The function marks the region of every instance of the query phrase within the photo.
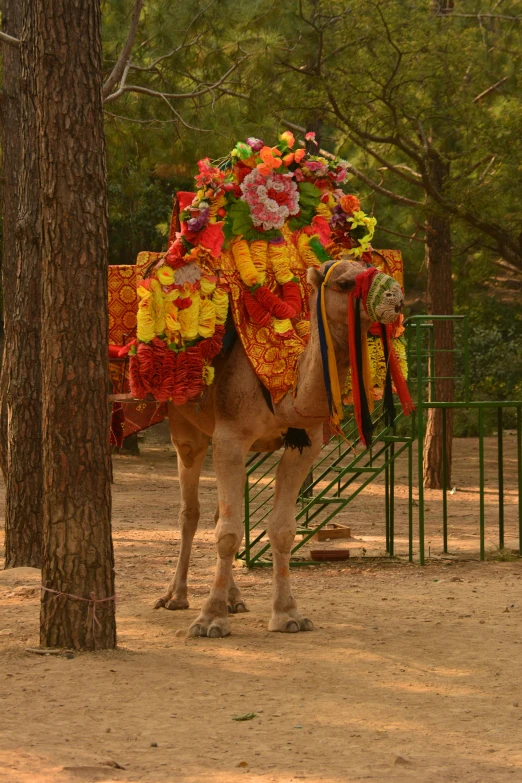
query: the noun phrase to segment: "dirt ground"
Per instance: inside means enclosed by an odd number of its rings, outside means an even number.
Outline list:
[[[405,563],[385,565],[358,559],[333,565],[295,569],[293,580],[298,603],[316,623],[316,632],[290,635],[269,634],[266,629],[270,611],[271,577],[268,569],[248,571],[238,565],[237,576],[251,613],[232,617],[233,634],[226,639],[186,639],[185,633],[210,585],[214,559],[212,519],[216,503],[216,489],[209,457],[202,481],[202,522],[194,547],[190,586],[191,608],[183,613],[151,609],[170,576],[178,553],[176,457],[167,444],[150,436],[144,441],[141,457],[114,456],[114,512],[119,650],[109,653],[39,656],[25,650],[38,644],[39,573],[29,568],[0,572],[0,780],[10,783],[139,783],[207,783],[321,781],[328,783],[429,783],[497,783],[522,780],[522,563],[517,559],[479,561],[442,558],[423,568]],[[450,530],[460,542],[472,538],[476,553],[478,508],[475,481],[468,469],[477,443],[469,440],[456,443],[455,474],[461,491],[452,496]],[[376,487],[348,515],[354,538],[382,550],[382,497]],[[515,494],[509,494],[509,540],[514,539]],[[492,489],[487,513],[495,513],[495,497]],[[441,524],[433,519],[434,549]],[[404,511],[399,502],[397,514],[402,525]],[[232,720],[255,712],[251,720]]]

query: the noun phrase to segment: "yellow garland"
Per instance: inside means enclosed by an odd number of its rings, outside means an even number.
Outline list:
[[[205,296],[210,296],[214,291],[216,287],[216,282],[214,282],[207,277],[203,275],[200,279],[200,286],[201,294]]]
[[[178,309],[175,302],[179,297],[181,291],[174,289],[164,296],[165,328],[165,332],[170,342],[178,341],[181,326],[178,317]]]
[[[217,288],[212,297],[212,302],[215,308],[216,322],[217,325],[223,325],[227,319],[229,301],[228,296],[228,292],[222,288]]]
[[[199,322],[198,331],[200,336],[204,338],[211,338],[215,331],[216,315],[215,307],[211,300],[207,299],[201,299],[199,310]]]
[[[314,267],[319,267],[320,263],[316,255],[310,247],[309,245],[311,237],[309,237],[305,232],[301,232],[298,237],[297,245],[300,257],[305,263],[307,267],[313,266]],[[318,239],[318,235],[315,235]]]
[[[138,286],[137,292],[140,299],[137,316],[137,333],[138,339],[144,342],[149,342],[155,337],[155,323],[151,313],[151,308],[152,294],[148,289],[143,286]]]
[[[178,317],[181,327],[180,331],[183,338],[188,341],[196,339],[198,332],[199,319],[200,299],[199,291],[195,291],[190,294],[192,301],[191,305],[187,308],[178,311]]]
[[[290,257],[286,243],[284,244],[269,244],[268,251],[268,255],[274,275],[278,283],[282,285],[292,280],[294,276],[290,268]]]
[[[267,259],[268,249],[268,243],[263,240],[256,240],[250,243],[249,247],[252,261],[257,272],[258,277],[258,281],[260,284],[264,284],[266,276]]]
[[[225,206],[226,202],[226,198],[223,194],[213,201],[211,203],[209,212],[210,218],[216,217],[218,210]]]
[[[316,209],[316,214],[327,219],[329,221],[332,216],[332,212],[328,205],[320,202]]]
[[[175,278],[175,274],[174,269],[167,265],[163,265],[163,266],[156,270],[156,276],[162,286],[168,286],[174,283]]]
[[[290,319],[276,319],[274,318],[272,322],[273,327],[275,332],[279,334],[283,334],[289,331],[292,331],[293,329]]]
[[[231,244],[231,249],[235,264],[243,282],[250,288],[259,282],[258,277],[258,273],[253,263],[248,243],[242,237]]]

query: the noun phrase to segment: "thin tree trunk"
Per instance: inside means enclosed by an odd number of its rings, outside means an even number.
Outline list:
[[[429,315],[453,315],[453,288],[451,262],[451,226],[446,216],[439,214],[432,214],[427,222],[426,229],[427,304]],[[433,342],[434,358],[429,369],[429,374],[436,377],[434,385],[434,397],[436,401],[452,401],[454,397],[454,359],[454,334],[452,322],[434,322]],[[424,485],[429,488],[440,489],[443,485],[443,414],[441,409],[429,409],[424,446]],[[453,423],[452,411],[448,410],[446,416],[447,420],[446,433],[446,454],[447,462],[446,481],[448,487],[451,483],[451,470]],[[437,156],[431,162],[432,175],[439,190],[443,190],[445,178],[449,175],[449,166]]]
[[[2,69],[3,85],[1,95],[1,107],[2,183],[3,243],[2,252],[2,291],[4,331],[4,345],[0,383],[0,465],[5,481],[7,477],[7,392],[9,369],[9,353],[8,348],[11,326],[11,315],[16,277],[16,259],[15,239],[18,199],[18,181],[20,146],[19,106],[20,98],[19,86],[20,76],[20,50],[2,42]],[[19,37],[21,26],[20,6],[18,0],[2,0],[2,31],[14,37]]]
[[[108,372],[107,274],[108,254],[107,221],[107,189],[102,105],[100,0],[31,0],[35,11],[34,64],[37,81],[37,105],[42,203],[43,318],[42,369],[44,496],[43,584],[40,639],[43,647],[63,646],[78,649],[115,648],[116,640],[113,551],[111,533],[110,457],[107,412]]]
[[[25,49],[17,63],[14,102],[17,108],[7,120],[18,140],[13,144],[8,164],[11,171],[10,193],[6,193],[6,199],[10,198],[16,214],[16,233],[10,221],[8,229],[13,237],[6,237],[13,258],[6,258],[9,283],[8,297],[5,301],[6,342],[5,367],[8,433],[6,492],[6,567],[27,566],[39,567],[41,563],[42,529],[42,462],[40,350],[41,312],[41,276],[38,235],[38,178],[36,152],[37,140],[33,96],[33,68]],[[17,0],[8,0],[10,12],[17,24],[16,36],[20,36],[22,3]],[[25,144],[20,143],[20,128],[24,130]]]

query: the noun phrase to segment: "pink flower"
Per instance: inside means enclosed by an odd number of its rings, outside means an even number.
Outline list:
[[[315,137],[317,137],[316,136],[315,132],[309,132],[305,134],[305,140],[313,142],[317,147],[318,145],[318,144]]]
[[[244,179],[240,186],[243,200],[250,206],[252,219],[254,226],[261,227],[264,231],[282,227],[285,221],[289,216],[299,214],[299,193],[297,185],[292,176],[288,174],[284,175],[272,171],[265,176],[257,167]]]

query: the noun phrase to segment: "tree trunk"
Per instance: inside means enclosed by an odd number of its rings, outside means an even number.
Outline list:
[[[2,295],[4,330],[4,345],[0,383],[0,466],[5,480],[7,480],[7,392],[9,369],[9,352],[7,348],[10,336],[12,304],[14,300],[14,294],[16,275],[16,260],[15,237],[18,201],[17,202],[20,147],[19,103],[20,99],[19,87],[20,75],[20,49],[1,43],[3,88],[1,94],[1,109],[0,113],[2,156],[2,204],[3,226],[2,269]],[[21,17],[19,0],[3,0],[1,4],[2,16],[2,31],[14,37],[20,37]]]
[[[446,216],[435,213],[428,218],[426,229],[427,302],[429,315],[453,315],[453,290],[451,260],[451,226]],[[454,401],[454,380],[449,376],[454,376],[454,335],[452,322],[434,322],[433,342],[434,358],[429,367],[429,375],[441,379],[434,382],[434,400],[439,401]],[[443,414],[441,409],[429,409],[424,446],[424,485],[429,488],[439,489],[443,487]],[[453,413],[449,409],[446,414],[446,456],[447,460],[446,479],[447,486],[451,485],[451,469],[453,422]],[[438,190],[443,191],[444,181],[449,173],[449,166],[437,156],[431,160],[431,173]]]
[[[43,290],[42,349],[43,454],[44,473],[44,523],[40,643],[44,647],[71,647],[77,649],[104,649],[116,647],[113,552],[111,530],[110,459],[107,404],[108,382],[108,348],[107,279],[108,275],[107,186],[102,101],[100,0],[32,0],[35,16],[34,51],[42,208],[42,286]]]
[[[4,191],[4,203],[9,215],[8,225],[4,225],[4,287],[5,345],[3,376],[4,382],[3,392],[7,411],[7,448],[5,538],[6,567],[28,566],[39,567],[41,562],[42,530],[42,457],[41,424],[40,336],[41,328],[41,276],[38,236],[38,174],[35,148],[37,142],[33,97],[33,64],[28,60],[26,48],[20,58],[20,50],[12,48],[12,90],[10,112],[6,117],[5,136],[14,138],[6,162],[9,180]],[[22,3],[17,0],[6,0],[10,20],[15,22],[16,29],[10,27],[12,36],[28,35],[21,29]],[[25,143],[20,144],[20,128],[24,129]]]

